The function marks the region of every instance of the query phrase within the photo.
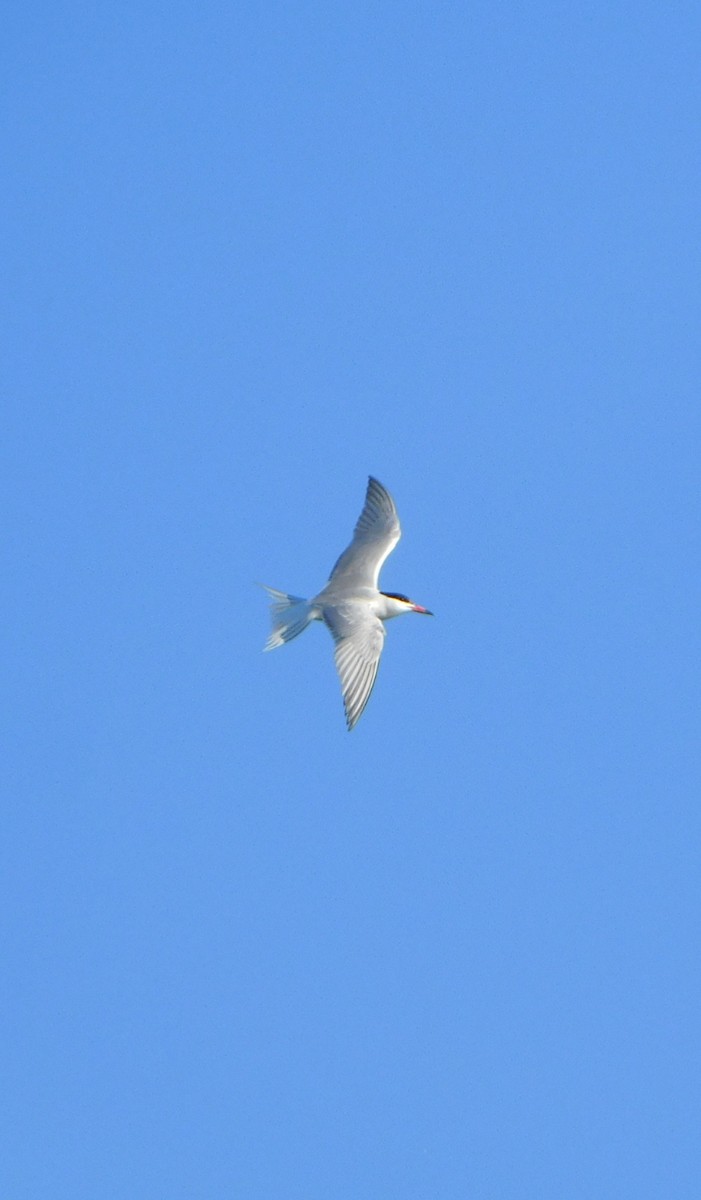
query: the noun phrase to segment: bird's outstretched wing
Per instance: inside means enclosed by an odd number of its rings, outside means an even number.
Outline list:
[[[353,540],[334,565],[330,579],[341,580],[350,587],[368,587],[377,588],[380,570],[385,560],[396,545],[401,535],[398,513],[391,495],[376,479],[370,476],[364,506],[354,530]]]
[[[335,643],[335,662],[339,674],[348,729],[352,729],[360,717],[370,697],[376,678],[385,636],[385,630],[382,621],[367,609],[364,604],[350,601],[323,616],[332,633]]]

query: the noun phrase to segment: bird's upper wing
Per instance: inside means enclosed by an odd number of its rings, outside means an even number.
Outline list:
[[[352,729],[357,722],[369,699],[376,677],[385,636],[384,624],[361,602],[349,601],[324,612],[324,618],[335,640],[335,660],[340,679],[348,730]]]
[[[377,587],[380,569],[385,560],[396,545],[401,535],[399,517],[393,500],[388,491],[374,478],[370,476],[364,506],[356,525],[352,542],[337,560],[330,577],[335,580],[341,577],[350,586]]]

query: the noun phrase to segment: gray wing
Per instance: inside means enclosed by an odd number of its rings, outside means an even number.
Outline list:
[[[338,559],[331,573],[330,579],[342,578],[348,585],[377,588],[380,570],[385,560],[396,545],[401,535],[398,513],[391,495],[376,479],[370,476],[364,506],[356,525],[352,542]]]
[[[385,636],[385,630],[382,621],[363,606],[350,602],[335,609],[324,613],[324,618],[335,640],[335,660],[340,680],[348,730],[352,729],[359,719],[370,697],[376,678]]]

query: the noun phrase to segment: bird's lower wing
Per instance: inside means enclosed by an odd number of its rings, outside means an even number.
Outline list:
[[[376,678],[385,635],[384,626],[378,618],[370,615],[346,634],[329,622],[335,641],[335,660],[340,679],[347,724],[350,731],[359,719],[370,697]]]

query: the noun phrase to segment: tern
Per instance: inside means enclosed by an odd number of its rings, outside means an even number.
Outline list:
[[[314,620],[324,621],[335,641],[335,660],[340,680],[347,725],[350,731],[356,725],[369,700],[376,678],[386,633],[384,624],[388,619],[412,612],[433,616],[427,608],[415,603],[403,594],[378,590],[379,574],[383,564],[400,539],[401,531],[397,509],[390,494],[379,481],[370,476],[364,506],[356,525],[351,543],[338,559],[324,588],[313,599],[305,599],[262,585],[271,597],[272,630],[264,650],[272,650],[294,639]]]

